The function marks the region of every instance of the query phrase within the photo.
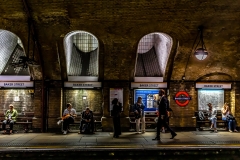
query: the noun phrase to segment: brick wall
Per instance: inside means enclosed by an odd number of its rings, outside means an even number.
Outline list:
[[[170,106],[173,110],[174,111],[174,115],[170,120],[170,125],[176,127],[195,127],[195,119],[191,117],[195,116],[194,115],[194,111],[198,110],[198,89],[195,88],[195,83],[193,82],[184,82],[178,81],[180,82],[171,82],[170,85],[169,92]],[[240,93],[240,91],[236,86],[231,90],[224,90],[224,102],[229,102],[231,107],[233,108],[233,113],[235,109],[236,115],[236,116],[240,117],[237,113],[239,112],[239,107],[235,107],[235,103],[238,104],[240,103],[238,101],[234,101],[238,98],[235,98],[231,95],[236,95],[233,93],[237,92]],[[173,99],[173,98],[178,91],[186,91],[191,97],[192,98],[187,106],[183,107],[178,106],[174,100]]]

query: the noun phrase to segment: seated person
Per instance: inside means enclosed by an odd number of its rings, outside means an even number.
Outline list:
[[[226,121],[228,124],[229,133],[230,132],[234,132],[232,131],[237,132],[238,132],[236,128],[236,121],[234,117],[229,115],[232,115],[230,108],[227,102],[226,102],[223,107],[221,111],[222,113],[222,120]]]
[[[67,129],[69,128],[69,124],[70,124],[74,123],[74,119],[76,116],[76,110],[71,107],[73,106],[69,103],[68,102],[67,107],[64,111],[63,114],[63,119],[62,117],[63,121],[63,134],[67,134]]]
[[[217,120],[217,116],[216,118],[217,114],[217,110],[216,110],[212,108],[212,104],[210,103],[208,103],[209,110],[208,117],[208,118],[211,122],[211,124],[210,129],[214,128],[214,132],[217,132],[217,122],[216,124]]]
[[[80,130],[79,134],[84,133],[94,133],[94,128],[93,115],[92,111],[88,108],[90,107],[86,107],[86,110],[82,112],[82,119],[80,123]]]
[[[2,124],[3,134],[7,133],[6,132],[6,124],[9,124],[10,126],[10,134],[12,134],[13,130],[13,125],[15,122],[18,114],[17,110],[15,110],[13,105],[11,103],[9,106],[9,110],[6,111],[5,115],[5,119]]]

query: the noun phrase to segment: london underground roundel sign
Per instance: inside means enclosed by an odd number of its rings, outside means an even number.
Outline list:
[[[191,99],[191,98],[187,92],[183,91],[178,91],[180,92],[177,92],[174,98],[175,102],[181,107],[185,107],[187,104],[188,106],[188,104]]]

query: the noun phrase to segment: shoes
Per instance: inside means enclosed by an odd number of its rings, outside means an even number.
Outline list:
[[[59,125],[61,124],[62,120],[60,120],[56,123]]]
[[[66,135],[67,133],[67,131],[64,131],[63,134]]]
[[[175,135],[176,136],[178,135],[175,133],[171,135],[173,136],[169,139],[174,139]]]
[[[209,128],[209,130],[212,130],[214,128]]]
[[[144,131],[140,132],[143,134],[146,132]]]
[[[156,138],[152,139],[153,140],[160,140],[160,137],[154,137]]]
[[[230,130],[228,131],[231,133],[234,131]]]
[[[78,132],[78,134],[82,134],[82,132]]]
[[[119,136],[117,135],[112,136],[115,138],[119,138]]]
[[[238,132],[239,131],[235,129],[234,132]]]
[[[219,131],[215,130],[213,131],[216,133]]]
[[[9,134],[13,134],[12,130],[10,130]]]

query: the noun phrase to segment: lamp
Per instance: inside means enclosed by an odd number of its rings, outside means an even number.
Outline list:
[[[200,38],[195,48],[194,56],[195,54],[195,56],[198,60],[202,60],[206,59],[207,55],[208,57],[208,51],[207,53],[206,47],[203,40],[203,26],[200,26],[198,29],[200,34]],[[199,45],[201,45],[201,48],[198,48]],[[199,35],[197,35],[196,40],[198,36]],[[196,49],[197,48],[199,49]]]

